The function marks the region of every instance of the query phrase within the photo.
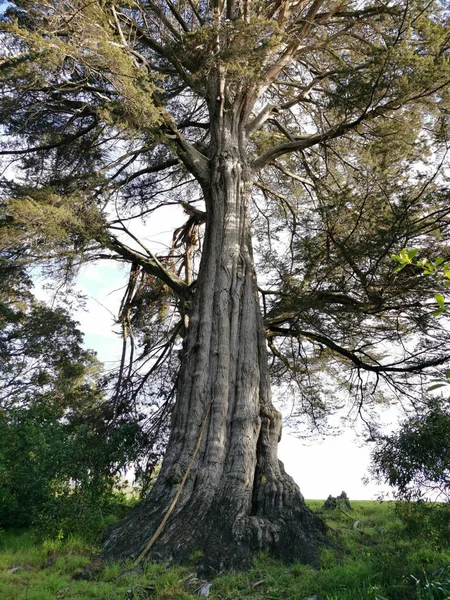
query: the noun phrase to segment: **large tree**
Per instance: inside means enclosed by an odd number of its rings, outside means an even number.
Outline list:
[[[368,424],[372,405],[383,401],[382,390],[417,401],[424,375],[443,365],[450,355],[450,338],[437,319],[430,322],[429,282],[413,270],[396,273],[388,258],[403,247],[420,247],[423,254],[446,256],[449,208],[445,179],[450,79],[448,15],[440,1],[270,0],[115,0],[17,1],[2,18],[1,119],[5,139],[1,152],[5,158],[4,243],[18,248],[30,260],[75,267],[83,260],[105,258],[130,263],[130,279],[120,313],[131,355],[137,338],[142,342],[146,374],[122,361],[115,384],[118,410],[126,410],[124,388],[137,393],[160,366],[169,383],[179,360],[170,437],[158,479],[145,502],[106,535],[105,554],[109,557],[171,557],[180,561],[201,550],[205,569],[248,565],[254,551],[269,549],[282,558],[315,561],[322,526],[305,506],[302,495],[277,458],[282,415],[272,406],[267,348],[272,352],[271,370],[279,389],[287,393],[296,385],[302,410],[316,424],[320,416],[342,402],[336,386],[350,390],[355,409]],[[134,219],[152,220],[158,208],[176,204],[186,212],[186,223],[176,223],[171,250],[155,255],[133,224]],[[253,246],[257,242],[258,288]]]

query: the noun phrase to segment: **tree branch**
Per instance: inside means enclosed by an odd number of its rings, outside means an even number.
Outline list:
[[[179,165],[179,159],[175,158],[173,159],[169,159],[161,163],[152,165],[139,170],[134,172],[117,182],[118,186],[126,185],[135,179],[143,175],[155,173],[165,170],[165,169]],[[113,176],[117,178],[117,174]]]
[[[146,272],[158,278],[184,300],[188,299],[190,295],[190,287],[176,275],[164,267],[157,257],[147,249],[148,255],[146,255],[129,247],[121,242],[114,235],[109,235],[105,245],[125,259],[129,261],[137,262],[142,268]]]
[[[47,144],[42,145],[24,149],[6,150],[0,150],[0,155],[22,155],[34,152],[46,151],[58,148],[63,146],[74,141],[79,138],[87,134],[94,129],[98,125],[98,121],[94,120],[90,125],[84,128],[73,134],[64,137],[58,141],[53,143]]]
[[[281,144],[272,148],[253,162],[253,168],[258,171],[277,158],[283,155],[308,148],[328,140],[336,138],[353,129],[364,119],[363,115],[351,122],[341,124],[321,134],[316,134],[302,137],[294,141]],[[372,115],[373,119],[378,113]]]
[[[268,103],[262,110],[248,125],[246,131],[247,135],[250,136],[255,130],[259,129],[266,120],[270,118],[271,114],[278,114],[279,110],[273,103]]]
[[[286,337],[304,338],[317,343],[321,344],[336,353],[350,360],[354,365],[360,369],[377,373],[418,373],[428,368],[442,365],[450,360],[450,356],[447,355],[410,365],[402,367],[395,365],[400,363],[394,363],[386,365],[379,364],[370,364],[361,360],[357,354],[337,344],[332,340],[321,334],[309,331],[298,329],[294,327],[286,328],[278,327],[274,325],[269,325],[266,329],[266,333],[268,338],[279,336]]]
[[[186,167],[201,184],[207,184],[209,181],[210,172],[209,163],[209,159],[205,156],[184,138],[179,131],[168,115],[167,125],[170,132],[166,134],[167,138],[171,140],[175,143],[177,150],[177,155]]]

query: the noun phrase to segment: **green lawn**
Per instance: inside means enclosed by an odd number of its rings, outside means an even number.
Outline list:
[[[383,600],[443,600],[450,599],[450,541],[444,542],[430,529],[413,536],[405,532],[390,503],[364,502],[352,502],[353,510],[341,509],[323,515],[330,528],[330,545],[322,549],[322,561],[320,570],[298,564],[286,565],[264,556],[259,556],[252,571],[223,574],[212,582],[209,598],[224,600],[257,599],[304,600],[311,598],[319,600]],[[103,568],[98,558],[99,548],[90,546],[76,539],[36,542],[30,532],[0,532],[0,600],[96,599],[101,600],[185,600],[198,597],[197,591],[202,582],[196,579],[194,560],[191,567],[176,568],[147,564],[142,572],[122,576],[128,565],[109,565]],[[321,512],[322,501],[309,501],[312,510]],[[88,579],[76,579],[83,572]]]

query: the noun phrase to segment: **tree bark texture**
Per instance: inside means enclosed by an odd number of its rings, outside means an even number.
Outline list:
[[[277,447],[281,433],[281,414],[272,406],[264,329],[259,304],[251,241],[249,201],[254,175],[246,159],[242,129],[236,121],[236,113],[223,118],[213,137],[215,153],[210,160],[210,181],[203,185],[207,210],[206,231],[198,281],[182,353],[182,362],[168,448],[157,480],[148,497],[122,521],[107,531],[104,551],[107,558],[133,558],[140,555],[162,521],[181,485],[183,489],[164,527],[148,553],[148,558],[186,561],[195,553],[202,555],[200,570],[209,573],[229,568],[244,568],[250,565],[256,551],[270,551],[281,559],[316,563],[318,556],[318,540],[323,532],[321,522],[307,509],[300,491],[277,457]],[[191,461],[200,439],[199,451]]]

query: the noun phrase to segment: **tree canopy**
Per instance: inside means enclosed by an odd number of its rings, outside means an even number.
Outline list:
[[[224,109],[252,94],[259,98],[248,118],[248,153],[257,175],[252,196],[262,296],[274,375],[282,381],[287,376],[299,383],[301,405],[316,419],[333,404],[322,374],[325,365],[355,397],[373,394],[380,379],[387,381],[392,393],[418,382],[402,374],[434,369],[446,360],[449,351],[446,332],[427,320],[432,309],[424,301],[430,289],[426,280],[414,273],[395,274],[389,255],[407,245],[420,247],[422,255],[447,255],[448,193],[443,169],[447,156],[449,46],[445,7],[437,2],[387,3],[322,2],[204,5],[192,3],[15,3],[3,16],[2,102],[3,156],[15,178],[4,179],[3,244],[19,244],[30,261],[64,260],[66,266],[76,267],[84,260],[110,258],[131,264],[130,284],[121,316],[143,335],[147,350],[152,342],[148,324],[185,307],[195,283],[201,227],[205,217],[200,186],[212,137],[207,107],[211,100],[212,72],[224,72]],[[151,219],[158,208],[172,204],[181,206],[187,214],[185,224],[174,232],[172,249],[155,256],[133,232],[134,219]],[[162,333],[174,340],[177,329],[171,320]]]
[[[83,405],[84,396],[91,394],[96,385],[100,372],[100,366],[93,352],[83,349],[82,342],[83,336],[63,308],[50,308],[43,303],[36,301],[31,292],[31,281],[20,266],[2,256],[0,263],[0,379],[1,383],[0,404],[1,409],[27,405],[36,395],[47,396],[63,410],[69,406]]]

